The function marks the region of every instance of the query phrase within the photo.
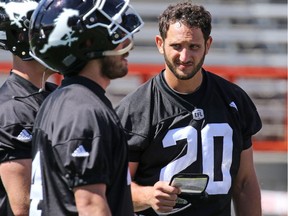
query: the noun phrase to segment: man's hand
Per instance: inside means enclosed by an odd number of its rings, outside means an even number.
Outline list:
[[[171,212],[176,203],[176,200],[181,191],[180,189],[176,187],[170,186],[168,182],[160,181],[156,182],[153,187],[151,192],[151,196],[149,200],[150,206],[157,212],[162,213]]]

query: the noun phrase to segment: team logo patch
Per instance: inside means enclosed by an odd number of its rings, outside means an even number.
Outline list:
[[[7,40],[7,36],[5,31],[0,31],[0,40]]]
[[[88,157],[89,155],[89,154],[85,149],[83,146],[84,145],[81,145],[76,149],[75,150],[72,154],[71,153],[72,157]]]
[[[229,106],[235,108],[238,112],[238,109],[234,101],[232,101],[229,105]]]
[[[204,111],[201,109],[197,108],[192,111],[192,115],[194,120],[200,120],[204,118]]]
[[[16,139],[22,142],[28,143],[29,142],[32,140],[32,135],[25,129],[23,129],[17,137]]]

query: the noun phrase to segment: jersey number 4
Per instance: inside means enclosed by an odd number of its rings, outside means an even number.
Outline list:
[[[230,170],[232,162],[233,141],[232,140],[232,129],[227,123],[214,123],[212,124],[208,124],[201,130],[202,150],[202,155],[203,173],[209,175],[209,182],[206,191],[209,194],[227,194],[231,186],[231,179]],[[198,138],[197,130],[191,126],[188,126],[169,130],[162,142],[164,148],[171,147],[169,146],[177,145],[177,141],[186,140],[187,152],[185,155],[174,160],[166,166],[162,168],[160,175],[160,180],[165,181],[170,181],[171,177],[185,169],[197,160],[198,143],[197,142]],[[217,178],[220,174],[221,178]]]
[[[43,200],[42,181],[41,176],[40,157],[40,152],[37,152],[37,153],[32,163],[32,183],[30,193],[30,197],[31,201],[30,204],[30,208],[29,215],[32,216],[41,216],[42,211],[38,209],[39,203]]]

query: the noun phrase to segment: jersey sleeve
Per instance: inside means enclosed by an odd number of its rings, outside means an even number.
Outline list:
[[[249,149],[252,145],[252,136],[256,134],[262,127],[262,123],[259,114],[255,105],[247,93],[240,89],[241,100],[239,101],[240,105],[240,109],[239,111],[241,120],[242,128],[244,149]]]
[[[14,102],[16,103],[7,103],[1,106],[0,115],[0,151],[5,152],[5,160],[24,159],[31,158],[32,133],[33,122],[34,116],[33,110],[28,110],[26,106],[22,103]]]
[[[77,139],[71,140],[67,143],[60,144],[55,146],[53,150],[57,161],[60,168],[62,167],[64,176],[71,181],[69,183],[71,188],[83,185],[96,184],[98,183],[109,184],[109,156],[105,152],[104,145],[102,137],[97,137],[93,139]]]
[[[70,123],[65,125],[60,126],[57,128],[58,140],[51,142],[57,143],[53,148],[53,155],[55,155],[56,162],[62,171],[64,176],[71,181],[70,184],[71,188],[83,185],[102,183],[105,184],[109,184],[110,180],[111,167],[110,166],[113,161],[112,153],[113,151],[113,142],[117,139],[117,135],[114,136],[115,132],[115,128],[110,123],[108,114],[101,111],[96,111],[92,109],[90,110],[82,110],[82,112],[77,112],[77,115],[69,115]],[[63,139],[60,138],[62,135]]]
[[[149,132],[151,128],[152,112],[150,104],[151,92],[149,89],[143,91],[144,86],[143,86],[134,93],[135,94],[130,94],[123,99],[115,109],[118,116],[119,116],[120,120],[125,132],[129,148],[129,160],[134,162],[138,162],[140,158],[141,153],[149,143]]]
[[[214,74],[209,73],[209,79],[213,79],[214,86],[213,87],[218,94],[220,94],[221,98],[225,100],[225,103],[229,104],[229,107],[234,111],[236,124],[239,126],[243,145],[243,150],[250,148],[252,145],[252,136],[256,134],[262,127],[261,120],[259,114],[255,105],[247,93],[241,87],[222,78]]]

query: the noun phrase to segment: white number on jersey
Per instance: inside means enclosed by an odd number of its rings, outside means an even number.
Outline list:
[[[211,124],[207,124],[201,131],[202,147],[203,173],[209,175],[209,182],[206,191],[209,194],[227,194],[231,186],[231,180],[230,169],[232,162],[232,155],[233,147],[232,134],[233,132],[231,127],[226,123],[215,123]],[[173,175],[178,173],[185,169],[197,160],[197,130],[191,126],[187,126],[185,127],[173,129],[168,131],[162,142],[164,148],[166,148],[177,144],[177,142],[186,138],[187,142],[183,148],[183,149],[187,147],[187,154],[170,162],[167,166],[163,167],[160,174],[160,181],[169,181]],[[215,151],[214,152],[214,148],[217,148],[217,144],[213,141],[217,137],[221,137],[223,140],[223,152]],[[223,154],[216,158],[222,158],[220,170],[214,170],[218,167],[214,163],[215,153]],[[217,180],[214,180],[215,172],[221,172],[223,177],[221,181]]]
[[[38,151],[32,163],[32,181],[30,193],[30,201],[31,199],[29,214],[31,216],[41,216],[42,211],[38,209],[38,206],[40,202],[43,198],[42,183],[41,173],[40,160],[40,154]]]

